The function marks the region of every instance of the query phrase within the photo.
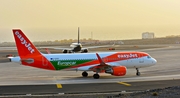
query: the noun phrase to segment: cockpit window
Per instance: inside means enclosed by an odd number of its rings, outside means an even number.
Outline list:
[[[152,57],[148,55],[147,58],[151,58]]]

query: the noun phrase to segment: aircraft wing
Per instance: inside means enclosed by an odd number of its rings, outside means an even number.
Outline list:
[[[108,73],[112,75],[118,76],[122,76],[126,74],[126,67],[121,65],[117,66],[112,66],[115,64],[111,63],[105,63],[101,57],[100,57],[98,53],[96,53],[96,55],[98,59],[99,64],[95,66],[90,67],[89,70],[96,72],[102,73],[106,72],[104,73]],[[118,65],[117,63],[116,65]]]
[[[65,47],[37,47],[40,49],[51,49],[62,50],[66,49],[67,50],[71,50],[72,48],[67,47],[69,48]]]
[[[97,71],[103,72],[107,69],[111,68],[113,66],[111,66],[103,61],[103,60],[99,55],[97,52],[96,55],[98,59],[99,64],[95,66],[89,68],[91,69],[88,69],[96,72]]]
[[[101,65],[100,64],[89,68],[89,71],[92,71],[97,72],[95,71],[103,72],[107,69],[111,68],[113,66],[107,65],[109,64]]]
[[[81,49],[90,49],[97,48],[110,47],[114,47],[114,43],[113,45],[107,45],[97,46],[85,47]]]
[[[1,47],[0,50],[17,50],[17,48],[15,47]]]

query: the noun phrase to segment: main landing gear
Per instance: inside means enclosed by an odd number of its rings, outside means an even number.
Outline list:
[[[140,73],[138,68],[136,68],[136,72],[137,70],[136,75],[139,76],[140,76],[141,73]]]
[[[99,77],[100,77],[98,73],[97,73],[93,75],[94,80],[95,79],[99,79]]]
[[[93,75],[94,80],[95,79],[99,79],[99,77],[100,77],[98,73],[97,73]],[[88,74],[85,70],[83,73],[82,71],[82,76],[85,77],[89,76],[88,75]]]
[[[82,76],[85,77],[89,76],[88,75],[88,74],[85,70],[83,73],[82,71]]]

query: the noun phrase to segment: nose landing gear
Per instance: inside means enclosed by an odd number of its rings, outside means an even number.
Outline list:
[[[138,68],[136,68],[136,72],[137,70],[136,75],[139,76],[140,76],[141,73],[140,73]]]

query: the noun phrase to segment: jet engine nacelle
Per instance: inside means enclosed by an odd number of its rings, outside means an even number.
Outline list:
[[[66,50],[63,50],[63,53],[68,53],[68,50],[64,49]]]
[[[88,49],[85,49],[81,50],[81,53],[87,53],[88,51]]]
[[[73,51],[71,50],[65,50],[67,49],[63,50],[63,53],[73,53]]]
[[[113,67],[105,71],[105,73],[108,73],[115,76],[124,76],[126,74],[126,70],[127,70],[125,66],[115,66],[117,67]]]

